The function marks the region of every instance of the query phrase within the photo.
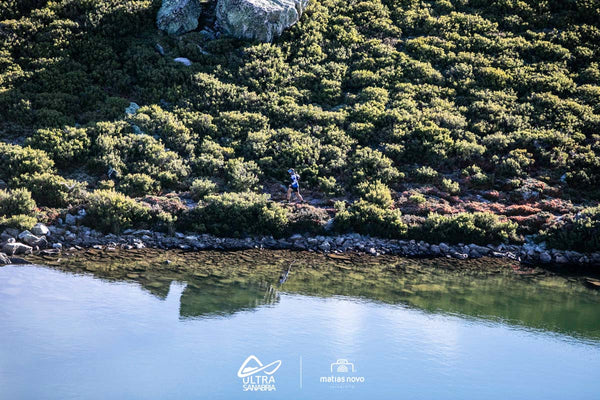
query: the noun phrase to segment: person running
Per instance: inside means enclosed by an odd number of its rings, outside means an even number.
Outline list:
[[[288,187],[287,196],[287,201],[290,202],[291,198],[292,192],[295,192],[297,197],[300,201],[300,202],[304,202],[304,200],[299,191],[299,181],[300,177],[295,171],[292,167],[287,171],[290,175],[291,183]]]

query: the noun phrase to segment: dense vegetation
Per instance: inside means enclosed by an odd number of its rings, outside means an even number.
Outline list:
[[[287,233],[293,227],[318,231],[314,226],[325,223],[321,209],[288,209],[259,194],[266,191],[277,197],[273,183],[286,180],[286,169],[294,166],[313,198],[348,199],[352,204],[337,203],[336,229],[395,237],[413,236],[429,240],[502,241],[542,232],[553,241],[563,229],[583,240],[598,229],[596,222],[571,224],[556,218],[563,214],[575,215],[600,199],[600,0],[489,0],[333,0],[313,1],[299,23],[272,44],[250,43],[223,37],[213,41],[196,31],[174,39],[157,31],[154,20],[160,0],[11,0],[0,2],[0,181],[10,191],[0,192],[0,224],[28,226],[33,218],[50,221],[66,211],[83,206],[93,212],[97,229],[117,231],[132,226],[151,226],[163,229],[191,229],[219,234]],[[190,67],[172,61],[174,57],[186,57],[194,62]],[[189,211],[186,198],[201,202]],[[131,101],[142,108],[124,113]],[[154,50],[157,42],[165,49],[166,57]]]

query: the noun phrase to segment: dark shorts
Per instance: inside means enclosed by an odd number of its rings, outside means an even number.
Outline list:
[[[293,190],[291,191],[293,191],[297,193],[299,193],[299,186],[297,186],[289,185],[289,188]]]

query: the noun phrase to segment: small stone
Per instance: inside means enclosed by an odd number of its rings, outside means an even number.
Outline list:
[[[540,254],[539,258],[540,262],[545,263],[550,263],[552,260],[552,258],[550,254],[546,252],[544,252]]]
[[[166,55],[165,54],[164,48],[159,44],[157,42],[154,47],[157,52],[162,56]]]
[[[179,58],[174,58],[174,61],[180,63],[184,64],[186,66],[191,66],[192,64],[192,63],[188,58],[182,57],[177,57]]]
[[[65,217],[65,223],[68,225],[76,225],[77,223],[77,219],[74,215],[67,213]]]
[[[569,263],[569,259],[562,254],[561,253],[557,253],[555,257],[555,262],[560,264],[564,264]]]
[[[129,115],[131,115],[135,114],[140,107],[139,105],[134,102],[130,102],[130,105],[125,109],[125,113]]]
[[[56,249],[61,250],[63,246],[62,243],[54,243],[52,246],[53,249]]]
[[[326,252],[330,251],[331,247],[330,243],[327,241],[325,241],[319,245],[319,249],[325,252]]]

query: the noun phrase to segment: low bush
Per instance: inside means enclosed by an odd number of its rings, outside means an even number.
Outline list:
[[[130,133],[126,134],[120,132],[116,134],[104,133],[99,135],[96,141],[96,145],[98,152],[95,163],[100,166],[105,173],[110,169],[114,170],[118,177],[123,177],[129,174],[145,174],[158,181],[164,189],[178,186],[180,182],[188,176],[189,170],[187,163],[175,152],[166,150],[162,143],[150,136],[142,134],[138,135]]]
[[[30,190],[19,188],[21,189],[14,189],[10,191],[0,190],[0,216],[8,216],[8,217],[21,214],[24,215],[31,215],[36,208],[36,203],[32,198]]]
[[[353,182],[358,183],[365,181],[379,180],[384,183],[389,184],[394,183],[399,179],[403,178],[403,174],[398,171],[393,165],[392,161],[378,150],[374,150],[368,147],[358,148],[354,154],[350,159],[350,169]]]
[[[137,202],[133,199],[123,194],[110,190],[96,190],[88,196],[87,203],[87,207],[86,224],[95,229],[105,232],[119,233],[122,230],[133,227],[141,227],[145,225],[149,222],[149,207]]]
[[[416,194],[411,194],[408,199],[410,202],[418,205],[423,204],[427,201],[425,196],[423,194],[419,193],[414,193]]]
[[[244,161],[243,158],[237,158],[228,161],[226,164],[226,172],[227,184],[230,190],[235,191],[243,191],[256,189],[259,182],[259,177],[261,173],[260,169],[254,161]]]
[[[436,170],[431,167],[427,166],[422,166],[417,168],[413,171],[412,175],[415,180],[420,183],[435,183],[439,178],[439,174]]]
[[[209,179],[205,178],[199,178],[194,180],[190,186],[190,191],[192,198],[196,201],[200,200],[211,194],[215,193],[218,189],[218,185],[213,181]]]
[[[449,193],[451,195],[456,195],[460,193],[460,187],[459,183],[452,180],[451,179],[443,178],[439,184],[439,188],[445,192]]]
[[[0,216],[0,227],[5,228],[12,228],[21,231],[27,230],[31,230],[37,222],[37,218],[27,215],[20,214],[7,217]]]
[[[462,213],[450,215],[446,215],[430,214],[421,226],[412,227],[409,233],[410,237],[424,240],[431,243],[438,243],[442,242],[451,243],[473,243],[483,245],[494,243],[504,242],[517,239],[516,234],[517,224],[503,219],[491,213],[476,212],[474,213]]]
[[[33,198],[38,205],[42,206],[59,208],[77,204],[81,202],[84,196],[86,184],[72,180],[66,179],[61,176],[50,173],[38,173],[34,174],[26,174],[18,178],[18,186],[25,187],[30,190]]]
[[[50,172],[54,172],[54,163],[44,151],[27,147],[23,147],[0,142],[0,179],[8,181],[23,174],[30,173],[30,174]]]
[[[600,251],[600,206],[588,208],[574,215],[568,215],[541,234],[539,239],[547,241],[548,247],[552,248],[573,250],[587,252]]]
[[[308,205],[294,208],[288,214],[289,222],[286,231],[287,234],[291,235],[295,233],[302,233],[319,234],[323,233],[324,227],[330,218],[329,214],[324,209],[315,207]]]
[[[379,206],[384,208],[388,208],[392,207],[393,203],[391,192],[387,185],[378,180],[372,183],[368,182],[363,182],[357,185],[356,189],[361,198],[362,199]]]
[[[288,217],[286,211],[279,204],[269,201],[269,196],[265,194],[258,194],[251,192],[243,192],[239,193],[227,192],[228,193],[208,195],[199,205],[183,214],[180,226],[185,229],[214,234],[219,236],[238,237],[256,234],[264,234],[277,236],[283,233],[288,223]]]
[[[338,184],[337,179],[336,181],[335,177],[329,176],[331,177],[319,177],[318,182],[319,188],[325,195],[330,196],[337,196],[343,194],[344,190],[342,186]]]
[[[407,230],[407,225],[402,222],[401,216],[401,212],[397,210],[385,209],[375,204],[363,200],[359,200],[347,208],[343,202],[336,202],[337,213],[335,217],[334,224],[335,230],[342,232],[354,232],[381,237],[392,238],[399,238],[406,234]]]
[[[157,194],[160,190],[160,184],[151,177],[143,173],[126,174],[119,183],[119,191],[120,191],[132,197],[141,197],[148,194]]]
[[[26,143],[32,147],[46,151],[56,163],[59,167],[68,167],[73,165],[73,162],[85,161],[85,158],[89,152],[91,142],[88,136],[86,129],[82,128],[68,127],[61,129],[38,129],[35,134],[27,139]]]

